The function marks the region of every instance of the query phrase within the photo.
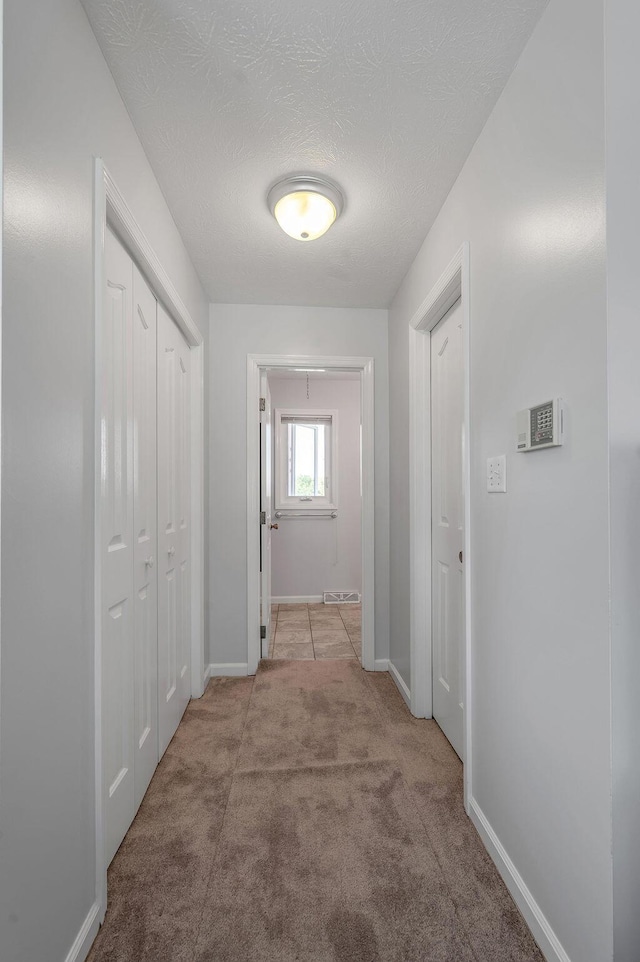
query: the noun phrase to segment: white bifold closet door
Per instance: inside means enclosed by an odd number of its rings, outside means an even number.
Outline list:
[[[105,852],[107,864],[111,861],[135,813],[134,749],[135,743],[133,717],[135,659],[134,650],[135,609],[133,573],[134,543],[133,499],[134,468],[133,435],[133,263],[111,232],[107,230],[105,238],[106,272],[102,335],[101,492],[101,602],[103,770],[105,799]]]
[[[158,675],[157,636],[158,573],[157,564],[157,454],[156,447],[157,375],[157,300],[137,268],[133,263],[133,382],[134,520],[134,638],[135,656],[134,679],[134,757],[135,811],[139,807],[159,760],[157,695]]]
[[[189,450],[188,445],[189,347],[158,301],[133,261],[109,229],[105,238],[106,279],[102,336],[101,419],[101,533],[102,717],[105,830],[105,857],[109,864],[135,815],[157,765],[178,724],[190,697],[189,644]]]
[[[190,385],[190,352],[184,337],[163,308],[159,305],[158,318],[158,550],[159,556],[158,579],[158,704],[160,756],[165,751],[176,729],[190,698],[190,458],[189,431]]]

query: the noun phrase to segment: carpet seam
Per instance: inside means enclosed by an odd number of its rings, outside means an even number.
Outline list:
[[[327,770],[332,769],[340,770],[352,767],[366,766],[371,763],[378,763],[391,764],[397,767],[396,762],[387,755],[357,760],[350,760],[327,762],[312,762],[302,765],[294,765],[279,767],[255,768],[243,768],[235,769],[233,773],[240,776],[256,774],[260,775],[281,774]]]
[[[203,924],[206,905],[215,866],[215,861],[220,842],[222,838],[230,800],[232,793],[242,747],[251,703],[254,696],[255,676],[253,676],[250,696],[248,700],[235,762],[231,776],[225,807],[217,839],[211,855],[211,867],[204,890],[202,902],[202,908],[193,944],[192,962],[195,962],[199,940]]]
[[[404,751],[399,739],[395,735],[391,735],[397,746],[403,763],[399,768],[405,794],[416,815],[422,827],[424,835],[436,861],[445,886],[451,900],[455,913],[464,932],[469,949],[476,962],[484,962],[477,955],[466,924],[459,910],[458,902],[453,893],[441,860],[433,844],[430,833],[423,818],[412,791],[405,777],[404,770]],[[385,724],[385,717],[389,712],[383,710],[381,700],[371,680],[365,671],[365,681],[373,695],[373,699],[384,728],[390,728],[390,723]]]
[[[365,764],[371,760],[341,762],[300,768],[280,769],[265,769],[238,770],[238,763],[242,750],[246,728],[255,692],[255,675],[243,724],[236,763],[233,769],[228,796],[217,842],[212,855],[212,863],[203,898],[202,911],[194,944],[192,962],[196,962],[197,948],[204,918],[204,914],[215,866],[215,860],[223,833],[230,800],[233,790],[236,776],[254,772],[267,775],[289,771],[320,770],[334,768],[339,769]],[[403,765],[399,766],[394,758],[389,755],[374,760],[392,765],[400,774],[403,792],[408,803],[415,813],[422,828],[423,834],[436,862],[455,914],[464,933],[468,948],[475,962],[485,962],[478,958],[470,939],[468,929],[460,915],[457,902],[453,895],[442,865],[415,800],[404,775]],[[383,736],[387,736],[390,728],[387,712],[383,712],[379,697],[366,671],[360,665],[361,679],[363,675],[364,686],[372,697],[376,713],[380,721]],[[401,759],[404,764],[404,753],[399,745]],[[398,739],[392,735],[394,743],[398,744]]]
[[[466,846],[475,844],[464,823],[464,814],[460,809],[460,763],[447,748],[436,722],[413,718],[389,676],[365,671],[357,661],[342,659],[346,670],[331,669],[331,659],[324,662],[330,669],[325,680],[323,673],[316,675],[321,683],[308,686],[297,680],[297,675],[285,670],[280,688],[284,695],[296,698],[304,700],[302,693],[323,688],[326,680],[332,690],[338,686],[343,695],[335,704],[346,705],[348,710],[341,717],[336,736],[340,738],[332,758],[330,753],[318,752],[315,716],[307,708],[307,715],[296,721],[296,725],[310,726],[314,738],[306,756],[299,751],[305,740],[296,737],[293,751],[275,752],[276,767],[242,767],[243,759],[263,764],[262,742],[254,744],[252,734],[255,722],[260,722],[270,687],[277,687],[277,671],[274,675],[274,686],[268,684],[269,664],[278,665],[277,661],[262,662],[255,676],[243,679],[217,679],[224,684],[215,692],[216,679],[211,679],[207,688],[217,702],[225,682],[242,683],[241,700],[236,689],[233,694],[235,705],[232,715],[226,708],[221,718],[225,725],[228,753],[223,771],[207,771],[205,788],[213,789],[214,804],[206,804],[198,821],[206,829],[201,842],[194,836],[205,859],[199,864],[197,886],[183,887],[182,879],[189,866],[176,861],[175,868],[181,870],[166,891],[157,885],[150,898],[146,897],[142,912],[136,902],[132,903],[134,920],[141,913],[134,926],[127,924],[130,920],[126,914],[118,917],[124,927],[121,935],[111,919],[111,934],[94,956],[95,942],[90,957],[96,962],[105,962],[107,956],[115,962],[133,962],[134,958],[152,957],[152,962],[158,962],[156,947],[159,938],[166,939],[166,924],[156,925],[165,908],[175,903],[174,914],[178,910],[184,892],[192,889],[191,911],[180,927],[182,935],[173,941],[180,958],[187,962],[219,958],[220,948],[216,926],[209,933],[209,919],[216,916],[216,895],[220,886],[226,884],[227,860],[226,838],[236,839],[235,818],[236,806],[252,786],[259,792],[266,791],[269,802],[279,812],[289,796],[289,783],[293,786],[293,797],[297,797],[295,786],[297,776],[303,776],[305,784],[313,785],[317,779],[327,779],[331,783],[365,786],[370,783],[361,780],[361,772],[370,769],[374,785],[393,772],[393,781],[399,793],[391,810],[385,805],[389,820],[380,821],[378,809],[374,820],[375,838],[385,845],[394,843],[396,826],[405,823],[408,829],[413,829],[413,844],[423,851],[419,856],[427,874],[439,888],[444,921],[448,918],[448,927],[439,937],[443,941],[460,939],[458,952],[452,944],[446,959],[460,958],[468,953],[468,962],[486,962],[493,953],[485,949],[483,917],[475,914],[476,899],[466,880],[476,878],[478,870],[475,863],[456,860],[455,849],[460,841]],[[219,740],[194,743],[197,750],[191,751],[192,742],[186,737],[178,748],[167,752],[167,757],[175,752],[177,759],[196,766],[196,776],[207,759],[218,758]],[[194,731],[196,735],[215,733],[217,718],[215,710],[198,712],[198,704],[192,703],[197,715]],[[279,951],[278,932],[270,933],[260,958],[265,962],[274,962]],[[412,885],[405,898],[412,900],[418,913],[423,910],[425,902]],[[453,845],[434,845],[442,837],[451,819],[454,826]],[[128,912],[131,899],[130,880],[126,879],[126,888],[118,904]],[[143,862],[136,861],[134,867],[138,874],[142,866],[142,879],[153,879],[156,873],[148,874],[143,852]],[[439,786],[444,771],[446,794],[430,796],[430,786]],[[315,954],[310,944],[307,951],[295,957],[301,961],[312,962]],[[251,888],[260,882],[260,874],[255,872],[243,878]],[[364,744],[352,734],[353,725],[359,732],[360,723],[367,734]],[[523,944],[518,953],[503,949],[498,955],[522,959]],[[323,924],[323,914],[311,910],[310,924]],[[227,798],[220,796],[216,782],[228,782]],[[305,667],[304,663],[294,660],[280,660],[279,665]],[[363,838],[355,852],[366,856],[368,843]],[[375,919],[369,919],[368,909],[362,917],[373,932],[376,925]],[[175,801],[183,811],[185,798],[177,795]],[[231,956],[240,962],[247,957],[234,951]],[[396,913],[391,911],[390,919],[392,927],[398,921]],[[423,957],[421,951],[412,952],[412,961]],[[159,865],[159,872],[167,872],[163,860]],[[500,939],[498,929],[491,933],[491,938]],[[365,751],[366,757],[357,757],[356,751]],[[526,958],[539,958],[532,950],[532,956],[525,952]],[[522,918],[522,913],[513,902],[516,914]],[[398,952],[402,953],[400,942],[394,942]],[[485,880],[478,875],[478,884],[485,885]],[[184,824],[189,834],[191,821]],[[445,804],[439,808],[439,798],[444,799]],[[283,729],[276,724],[275,735]],[[172,953],[167,946],[167,960]],[[219,852],[221,857],[220,865],[216,861]],[[245,738],[249,739],[245,753]],[[256,712],[251,708],[255,700]],[[340,955],[345,961],[351,957]],[[129,874],[128,863],[123,863]],[[200,902],[200,915],[196,906]],[[238,792],[234,791],[238,780]]]

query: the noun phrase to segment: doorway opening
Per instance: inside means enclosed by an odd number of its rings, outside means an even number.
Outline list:
[[[361,658],[361,603],[362,587],[360,454],[361,404],[360,372],[354,371],[277,369],[263,373],[265,411],[261,413],[261,510],[266,514],[261,537],[262,657],[298,659]]]
[[[248,357],[247,437],[249,582],[248,586],[249,672],[254,673],[260,658],[358,658],[366,669],[374,671],[373,436],[373,362],[371,358]]]

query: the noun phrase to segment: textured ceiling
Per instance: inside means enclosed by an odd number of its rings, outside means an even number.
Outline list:
[[[82,0],[93,27],[205,289],[215,302],[386,307],[411,263],[548,0],[160,0]],[[318,241],[302,244],[281,232],[266,207],[266,191],[274,181],[291,172],[325,173],[342,186],[347,207],[334,227]]]

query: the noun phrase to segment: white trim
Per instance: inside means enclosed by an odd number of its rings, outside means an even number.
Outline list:
[[[379,672],[387,672],[389,667],[389,659],[376,659],[374,663],[374,671]]]
[[[212,663],[207,666],[207,678],[224,677],[247,676],[249,673],[248,668],[248,664],[246,663]]]
[[[411,712],[418,717],[432,717],[431,596],[431,488],[430,413],[430,332],[460,298],[462,303],[464,370],[463,444],[464,516],[465,520],[464,542],[465,626],[464,653],[464,725],[463,730],[464,802],[467,813],[472,792],[472,609],[471,588],[472,572],[470,499],[471,489],[469,446],[470,428],[470,365],[469,244],[465,241],[410,321],[409,338],[410,368],[410,531]]]
[[[211,671],[213,665],[209,664],[205,666],[205,670],[203,674],[203,693],[206,688],[207,684],[211,677]]]
[[[131,255],[172,318],[178,325],[190,346],[200,346],[203,341],[202,335],[160,261],[110,174],[101,161],[97,159],[96,163],[102,169],[107,208],[107,221],[129,251]]]
[[[101,515],[101,452],[99,440],[101,436],[102,386],[98,373],[102,368],[103,293],[106,282],[105,253],[106,209],[106,192],[104,188],[104,169],[101,160],[96,160],[94,174],[94,359],[95,363],[94,380],[95,395],[94,400],[94,584],[94,729],[95,833],[96,901],[99,906],[99,923],[103,922],[107,907],[107,870],[104,853],[105,841],[103,775],[102,695],[102,614]]]
[[[190,350],[191,370],[190,423],[191,477],[191,583],[191,695],[195,698],[201,697],[204,692],[203,677],[205,660],[204,641],[204,577],[205,563],[204,524],[204,453],[205,449],[204,426],[204,350],[201,346]]]
[[[447,267],[422,303],[416,311],[410,322],[410,327],[415,330],[430,331],[434,328],[461,296],[461,272],[464,261],[468,258],[469,243],[465,242],[456,253]]]
[[[249,355],[247,359],[247,461],[246,466],[247,484],[247,632],[248,674],[255,674],[261,655],[262,640],[260,636],[261,616],[261,579],[259,558],[261,533],[258,522],[260,509],[260,424],[259,409],[260,387],[260,365]]]
[[[543,912],[524,881],[474,797],[470,801],[469,811],[470,817],[509,891],[525,920],[542,953],[549,962],[572,962]]]
[[[406,684],[395,665],[389,660],[388,667],[388,671],[395,684],[408,707],[411,711],[411,693],[409,688]]]
[[[361,470],[362,492],[362,645],[362,665],[366,670],[375,671],[375,623],[374,619],[375,591],[375,553],[374,412],[374,361],[371,357],[264,355],[248,354],[247,360],[247,640],[249,675],[256,672],[260,656],[260,632],[259,524],[250,522],[252,518],[258,519],[260,507],[259,493],[259,425],[258,412],[260,392],[260,369],[285,368],[300,367],[359,371],[361,375],[362,461]]]
[[[428,412],[430,401],[430,338],[412,328],[409,332],[410,372],[410,404],[409,421],[410,443],[410,673],[412,696],[411,710],[415,717],[432,717],[432,691],[431,600],[429,588],[431,584],[431,519],[430,418],[423,412]]]
[[[89,952],[98,932],[100,925],[101,904],[97,899],[93,904],[66,958],[65,962],[84,962]]]
[[[323,595],[317,595],[315,596],[282,596],[278,597],[272,596],[271,601],[272,604],[316,604],[323,603]]]
[[[375,517],[374,398],[374,363],[371,357],[362,368],[361,391],[362,443],[361,448],[362,461],[361,468],[362,502],[362,561],[361,565],[362,581],[362,665],[365,670],[375,670]]]
[[[96,157],[94,168],[94,226],[95,406],[94,429],[96,439],[94,505],[94,711],[96,878],[96,900],[99,907],[99,923],[103,921],[107,903],[107,879],[104,855],[104,813],[103,798],[101,694],[102,686],[100,533],[101,529],[100,444],[101,416],[100,377],[101,364],[102,296],[105,281],[104,240],[107,223],[114,230],[185,337],[191,349],[191,509],[192,515],[191,548],[191,697],[200,697],[204,690],[204,486],[203,476],[204,446],[204,345],[202,335],[173,284],[101,159]]]

